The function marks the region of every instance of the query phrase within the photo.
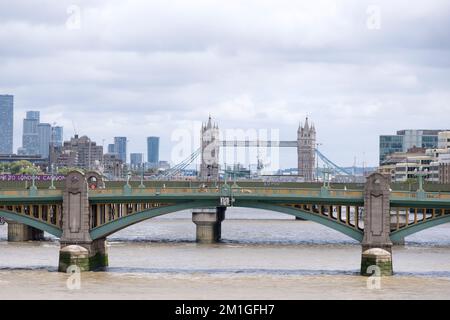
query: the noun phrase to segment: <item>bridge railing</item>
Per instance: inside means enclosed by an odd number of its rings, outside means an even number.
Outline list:
[[[134,188],[128,191],[127,191],[122,188],[97,189],[93,190],[89,190],[89,195],[121,195],[128,194],[132,195],[153,194],[181,194],[204,193],[219,193],[221,189],[216,189],[210,188],[206,189],[192,188],[174,187],[164,188],[157,188],[154,187],[150,188]]]
[[[325,195],[321,189],[291,188],[243,188],[237,192],[244,193],[251,193],[269,195],[292,195],[310,197],[319,197]],[[332,197],[336,197],[359,198],[363,197],[363,191],[353,190],[330,189],[325,192],[326,196]]]
[[[391,198],[396,199],[418,199],[420,198],[420,194],[418,192],[406,191],[393,191],[391,194]],[[424,193],[424,198],[428,200],[434,200],[432,199],[440,200],[438,199],[446,200],[450,200],[450,193],[432,192],[428,192]]]
[[[317,197],[324,196],[322,189],[300,188],[281,188],[259,187],[236,187],[228,186],[228,188],[218,187],[198,187],[192,188],[188,187],[144,188],[135,188],[126,190],[122,188],[113,188],[89,190],[89,194],[94,196],[97,195],[119,195],[140,195],[151,194],[155,195],[162,194],[170,195],[193,194],[205,194],[218,195],[223,193],[236,195],[240,194],[253,195],[278,195],[312,197]],[[353,190],[331,189],[326,192],[326,196],[340,198],[363,198],[363,191],[359,190]]]
[[[256,187],[251,188],[239,188],[233,189],[233,194],[244,194],[267,195],[294,195],[303,196],[307,197],[308,196],[312,197],[320,195],[320,190],[308,189],[283,188],[274,188]]]
[[[161,194],[209,194],[213,195],[226,193],[254,195],[278,195],[312,197],[319,197],[324,196],[338,198],[364,198],[364,191],[360,190],[328,189],[324,195],[323,190],[318,188],[314,189],[308,188],[288,188],[254,187],[234,187],[229,185],[225,192],[224,186],[218,187],[212,186],[210,187],[167,187],[133,188],[126,192],[123,188],[113,188],[89,190],[89,195],[116,195],[118,196],[127,194],[132,195],[152,194],[156,195]],[[2,189],[0,192],[0,197],[7,198],[11,197],[16,198],[56,196],[62,196],[63,191],[59,189],[43,189],[31,190],[27,189],[19,190],[8,190]],[[393,191],[391,194],[391,199],[450,200],[450,193],[446,192],[428,192],[421,194],[414,191]]]
[[[32,190],[26,189],[28,190],[0,190],[0,197],[27,197],[34,196],[38,197],[53,196],[62,196],[62,190],[50,189],[42,189]]]

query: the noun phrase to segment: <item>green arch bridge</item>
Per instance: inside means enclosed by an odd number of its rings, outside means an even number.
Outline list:
[[[225,217],[226,208],[231,206],[253,208],[275,211],[318,223],[333,229],[361,242],[363,249],[380,248],[390,252],[392,243],[398,242],[412,234],[450,221],[450,192],[425,192],[391,191],[388,182],[384,176],[376,174],[369,177],[364,190],[333,189],[328,187],[287,188],[266,186],[246,187],[224,184],[214,187],[174,187],[152,188],[146,187],[132,188],[128,184],[120,188],[105,187],[99,175],[85,175],[75,170],[67,176],[65,188],[58,189],[0,190],[0,215],[14,226],[13,222],[47,232],[59,238],[61,242],[60,270],[64,271],[72,263],[79,264],[84,270],[90,270],[107,265],[107,257],[105,243],[106,237],[126,227],[157,216],[188,209],[193,209],[193,220],[197,227],[197,240],[201,242],[213,242],[220,239],[221,222]],[[86,261],[80,264],[76,261]]]

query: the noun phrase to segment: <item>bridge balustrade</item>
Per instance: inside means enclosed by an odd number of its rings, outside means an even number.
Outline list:
[[[396,199],[418,199],[420,198],[418,194],[418,192],[410,191],[394,191],[392,192],[391,193],[391,198]],[[425,195],[424,199],[437,199],[450,200],[450,193],[432,192],[425,192],[424,195]]]
[[[27,198],[31,196],[30,194],[30,190],[6,190],[2,189],[1,191],[0,189],[0,197],[18,197]],[[42,189],[38,189],[34,194],[34,196],[61,196],[62,194],[62,190]]]

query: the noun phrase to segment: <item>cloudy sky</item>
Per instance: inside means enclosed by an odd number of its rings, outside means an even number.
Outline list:
[[[200,123],[212,115],[223,129],[276,129],[283,140],[295,140],[298,124],[308,115],[315,122],[322,151],[339,164],[352,165],[356,156],[358,164],[376,165],[378,160],[378,136],[409,128],[450,128],[450,0],[410,1],[319,0],[312,1],[274,0],[234,1],[192,0],[130,1],[0,0],[0,93],[15,95],[15,149],[21,145],[22,121],[26,110],[40,110],[42,121],[64,125],[66,139],[76,132],[90,136],[99,143],[112,143],[112,136],[128,136],[130,152],[145,152],[145,136],[161,135],[161,157],[170,160],[176,135],[186,129],[198,131]],[[287,150],[281,154],[281,165],[294,167],[296,163],[296,150]]]

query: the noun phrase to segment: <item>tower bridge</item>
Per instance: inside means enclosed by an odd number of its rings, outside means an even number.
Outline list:
[[[381,273],[387,275],[392,273],[392,244],[412,234],[450,221],[450,192],[392,191],[388,178],[378,173],[369,176],[363,189],[348,189],[335,184],[332,189],[329,185],[306,184],[299,187],[265,186],[261,184],[240,186],[223,182],[209,188],[202,185],[195,187],[178,186],[148,187],[142,184],[138,187],[133,187],[127,182],[121,187],[113,187],[92,171],[85,174],[79,171],[73,171],[68,174],[63,186],[58,189],[38,189],[34,186],[28,190],[14,189],[0,189],[0,216],[8,221],[8,238],[28,240],[45,231],[60,239],[59,271],[65,271],[69,265],[76,264],[83,270],[95,270],[105,268],[108,264],[106,237],[124,228],[157,216],[192,208],[192,220],[197,225],[196,237],[198,242],[212,243],[221,240],[221,222],[225,219],[227,207],[243,207],[270,210],[312,221],[342,233],[362,243],[361,274],[367,274],[367,267],[374,264],[380,267]]]
[[[200,148],[196,150],[184,160],[173,167],[159,174],[156,179],[160,180],[169,178],[175,176],[180,173],[191,164],[200,156],[201,159],[200,168],[198,175],[201,180],[212,181],[218,181],[220,172],[219,161],[220,148],[297,148],[297,169],[298,175],[306,182],[312,182],[317,180],[318,172],[315,172],[316,159],[320,158],[328,167],[333,168],[335,172],[341,175],[352,177],[351,173],[336,164],[319,151],[316,147],[316,131],[314,125],[310,125],[307,117],[304,125],[300,124],[297,133],[297,140],[269,141],[271,140],[221,140],[218,125],[212,122],[212,118],[209,117],[208,122],[202,125],[200,135]]]
[[[201,162],[199,176],[201,179],[212,180],[217,180],[219,175],[219,153],[220,147],[244,147],[248,148],[252,147],[271,148],[275,147],[288,148],[297,148],[298,162],[298,172],[299,176],[303,177],[305,182],[310,182],[314,181],[315,175],[316,144],[316,132],[314,124],[310,125],[307,117],[304,125],[300,124],[297,133],[297,140],[293,141],[262,141],[238,140],[232,141],[220,140],[219,135],[219,128],[217,124],[213,124],[210,116],[208,122],[201,127]]]

